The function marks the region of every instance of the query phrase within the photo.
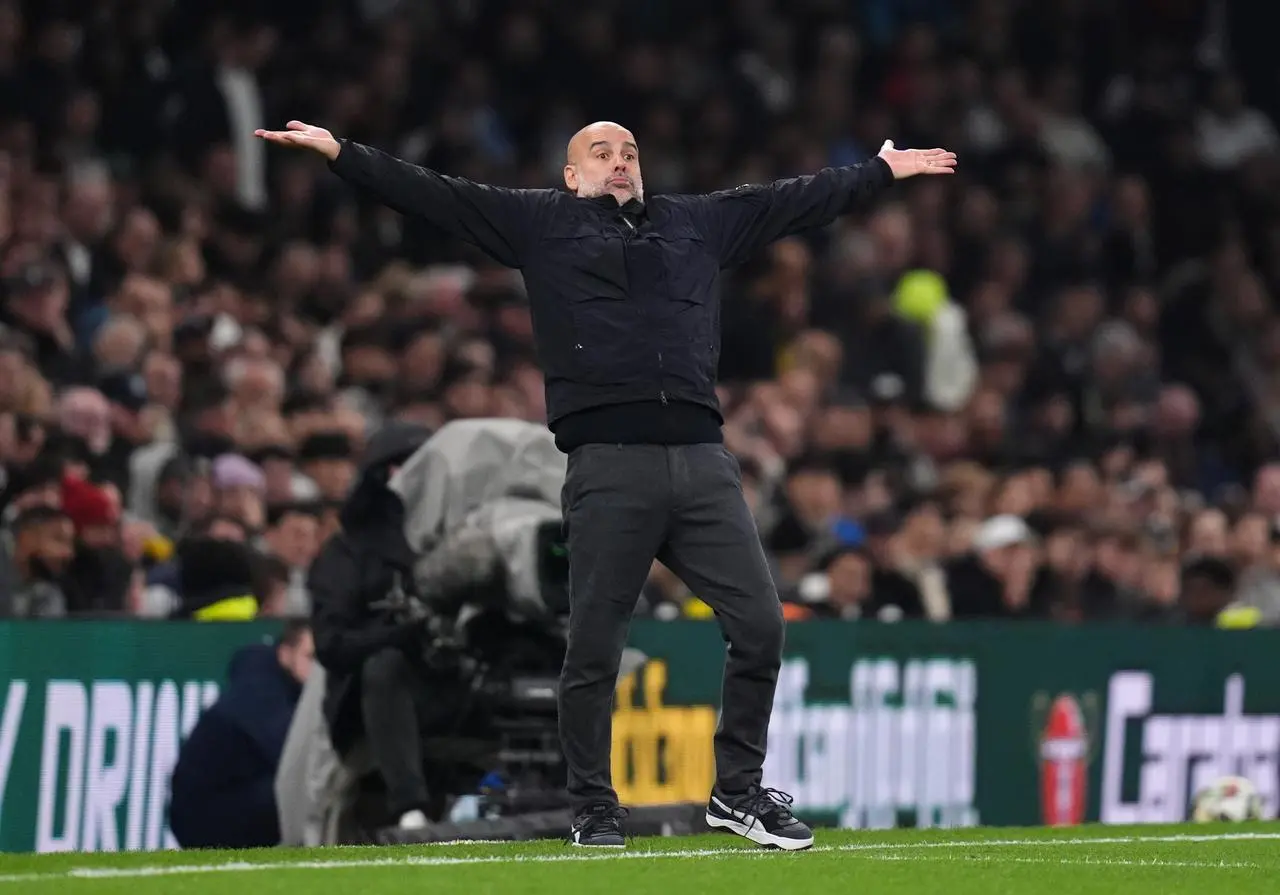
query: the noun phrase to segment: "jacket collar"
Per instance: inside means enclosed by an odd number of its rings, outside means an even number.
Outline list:
[[[614,211],[621,210],[634,215],[642,215],[646,208],[642,201],[634,197],[620,205],[616,197],[608,192],[599,196],[586,200],[607,211]]]

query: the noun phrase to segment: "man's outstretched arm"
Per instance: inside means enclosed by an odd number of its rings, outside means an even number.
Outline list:
[[[843,215],[867,206],[896,180],[921,174],[953,174],[956,163],[956,154],[940,149],[924,150],[897,150],[887,140],[877,157],[855,166],[824,169],[814,174],[715,193],[706,197],[707,230],[724,267],[732,267],[742,263],[768,244],[790,235],[826,225]]]
[[[446,232],[476,246],[504,265],[520,268],[537,227],[537,217],[553,195],[551,190],[511,190],[449,176],[405,162],[374,148],[334,137],[328,130],[292,120],[283,131],[257,130],[256,135],[273,143],[315,152],[327,158],[332,172],[398,212],[426,220]]]

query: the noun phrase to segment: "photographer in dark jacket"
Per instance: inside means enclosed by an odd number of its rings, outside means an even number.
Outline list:
[[[292,717],[314,659],[313,640],[305,623],[290,622],[274,645],[256,644],[240,649],[230,662],[227,686],[216,703],[202,715],[181,749],[172,777],[169,817],[171,829],[183,848],[240,848],[267,847],[279,844],[280,836],[274,782]]]
[[[398,589],[412,595],[414,556],[403,534],[404,506],[387,485],[395,470],[427,439],[428,431],[416,426],[393,422],[374,435],[367,448],[357,483],[341,511],[342,529],[327,542],[311,568],[308,585],[313,600],[312,621],[318,660],[327,672],[325,711],[333,746],[345,756],[362,737],[367,739],[372,758],[385,783],[390,809],[405,830],[420,827],[427,823],[428,793],[422,758],[421,735],[449,710],[450,690],[433,680],[424,660],[428,644],[427,625],[391,611],[384,603]]]

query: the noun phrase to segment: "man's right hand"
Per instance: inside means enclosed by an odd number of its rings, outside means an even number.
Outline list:
[[[306,149],[323,155],[330,161],[336,160],[340,151],[340,145],[330,132],[325,129],[294,120],[287,123],[285,131],[274,131],[259,129],[254,132],[256,136],[281,145]]]

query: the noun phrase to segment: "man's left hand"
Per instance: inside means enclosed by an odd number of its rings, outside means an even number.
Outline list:
[[[956,154],[940,148],[921,150],[914,149],[902,150],[895,149],[892,140],[886,140],[878,154],[890,167],[896,180],[922,174],[929,175],[953,174],[957,163]]]

